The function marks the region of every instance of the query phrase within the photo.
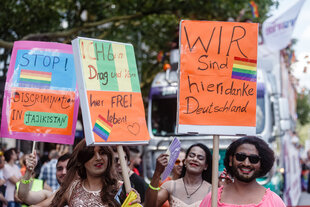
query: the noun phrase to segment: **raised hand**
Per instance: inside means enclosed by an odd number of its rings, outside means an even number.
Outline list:
[[[35,152],[31,154],[28,154],[26,157],[26,165],[27,171],[28,169],[31,173],[33,171],[37,164],[36,156],[36,152]]]
[[[168,164],[169,158],[168,160],[169,156],[168,154],[160,154],[158,158],[156,160],[156,167],[155,171],[161,174],[162,174]]]

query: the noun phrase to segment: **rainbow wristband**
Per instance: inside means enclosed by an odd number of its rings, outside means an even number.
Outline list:
[[[149,188],[153,189],[151,190],[159,191],[160,189],[160,187],[154,187],[150,184],[149,183]]]

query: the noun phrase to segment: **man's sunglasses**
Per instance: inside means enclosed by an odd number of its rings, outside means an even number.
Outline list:
[[[244,161],[247,157],[252,164],[257,164],[261,159],[261,157],[257,155],[247,155],[243,153],[235,153],[236,160],[241,162]]]

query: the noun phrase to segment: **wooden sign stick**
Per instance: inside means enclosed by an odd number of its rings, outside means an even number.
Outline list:
[[[36,141],[33,141],[32,152],[32,154],[34,154],[36,146]]]
[[[128,169],[129,171],[127,163],[125,159],[125,156],[122,145],[118,145],[117,148],[118,153],[119,157],[122,170],[122,173],[125,187],[126,193],[127,195],[131,190],[131,186],[129,178]]]
[[[218,173],[219,155],[219,135],[213,135],[213,150],[212,167],[212,207],[217,207],[218,189]]]

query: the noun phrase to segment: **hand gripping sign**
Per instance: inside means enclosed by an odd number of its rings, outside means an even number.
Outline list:
[[[88,145],[123,144],[148,144],[149,137],[146,125],[144,108],[142,99],[133,46],[129,44],[93,39],[79,37],[72,41],[78,84],[81,100],[81,104],[86,140]]]
[[[73,54],[71,45],[47,42],[21,41],[16,41],[14,45],[7,76],[3,102],[1,128],[1,137],[47,142],[51,142],[65,144],[73,144],[79,104],[76,82]]]

